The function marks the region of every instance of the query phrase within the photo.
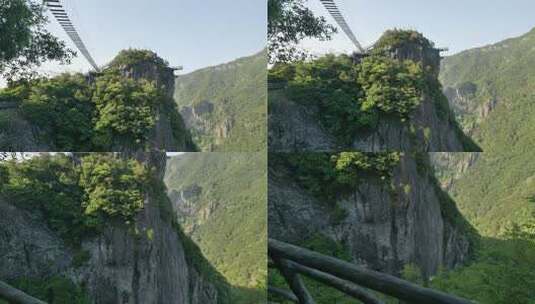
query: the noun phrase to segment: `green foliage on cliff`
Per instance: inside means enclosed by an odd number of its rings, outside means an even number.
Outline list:
[[[416,31],[412,30],[392,29],[394,30],[387,30],[374,45],[374,51],[382,51],[386,49],[390,49],[401,48],[407,45],[416,45],[423,48],[434,48],[434,43],[424,37],[424,35]]]
[[[169,118],[172,135],[177,142],[186,142],[189,147],[193,149],[189,134],[172,100],[166,98],[162,88],[145,79],[134,79],[123,76],[118,69],[144,62],[162,69],[166,63],[153,52],[140,50],[128,50],[120,53],[109,68],[92,78],[79,74],[65,74],[52,78],[41,78],[28,81],[11,82],[6,89],[0,89],[0,101],[13,101],[19,103],[19,111],[24,119],[39,130],[36,135],[42,140],[59,151],[111,151],[114,145],[121,145],[133,148],[146,148],[151,130],[156,126],[157,110],[164,112]]]
[[[176,79],[175,92],[175,100],[187,126],[191,131],[193,140],[201,151],[251,152],[266,150],[267,128],[266,110],[267,90],[266,77],[267,55],[265,49],[257,54],[220,65],[201,69],[185,75],[181,75]],[[200,111],[200,104],[210,104],[211,110]]]
[[[269,155],[270,167],[277,168],[281,168],[288,171],[291,176],[303,187],[319,198],[331,201],[355,189],[361,183],[365,180],[374,179],[387,183],[389,182],[394,168],[399,164],[400,156],[400,152],[365,153],[361,152],[344,152],[335,154],[323,153],[304,153],[286,154],[282,153],[276,154],[274,153]]]
[[[375,55],[364,58],[359,64],[355,63],[353,58],[346,55],[327,55],[311,61],[302,61],[289,64],[278,64],[268,71],[269,81],[273,83],[287,83],[286,94],[290,99],[303,105],[317,108],[318,118],[325,128],[342,142],[349,142],[360,129],[374,129],[380,117],[391,115],[403,121],[409,118],[411,111],[418,106],[422,97],[426,75],[419,64],[408,60],[404,61],[395,60],[385,56]],[[271,98],[269,102],[277,102],[277,98]]]
[[[77,247],[83,238],[94,235],[102,229],[106,219],[118,219],[126,223],[131,222],[134,216],[143,206],[143,185],[146,181],[147,172],[140,164],[133,160],[116,158],[111,155],[90,154],[81,159],[81,165],[76,164],[76,160],[62,154],[52,156],[45,154],[20,162],[11,161],[0,163],[0,193],[8,202],[30,211],[38,210],[51,228],[71,246]]]
[[[134,217],[143,207],[145,198],[143,192],[144,187],[147,183],[149,178],[147,171],[143,165],[135,160],[131,159],[120,160],[114,157],[110,154],[90,154],[84,157],[80,169],[80,173],[79,184],[85,193],[85,199],[82,203],[86,215],[104,214],[110,217],[120,217],[128,222],[134,219]]]
[[[150,130],[154,127],[156,118],[156,108],[162,103],[164,98],[161,91],[152,83],[143,79],[138,81],[120,76],[118,73],[107,73],[102,76],[98,77],[95,84],[92,100],[95,105],[98,118],[94,126],[95,135],[94,142],[98,147],[108,147],[116,141],[130,143],[134,143],[134,146],[143,145],[147,141]]]
[[[21,290],[34,297],[51,304],[88,304],[93,303],[82,287],[75,284],[70,280],[61,276],[52,276],[45,279],[22,278],[9,283],[14,287]]]
[[[170,197],[173,201],[177,199],[178,193],[196,188],[195,194],[186,195],[188,204],[191,204],[191,212],[182,213],[178,212],[178,219],[185,232],[192,238],[211,264],[224,276],[233,287],[233,303],[261,303],[265,300],[266,270],[267,213],[266,206],[267,197],[266,157],[263,153],[190,153],[168,159],[165,181],[170,192]]]
[[[159,68],[164,68],[168,67],[169,63],[160,57],[154,52],[150,50],[142,49],[129,49],[120,51],[118,55],[112,60],[108,66],[114,68],[118,68],[131,67],[136,65],[145,64],[153,65]]]
[[[420,65],[410,60],[401,61],[381,56],[370,56],[363,59],[359,67],[358,81],[365,93],[365,97],[362,103],[362,110],[367,111],[372,109],[376,109],[382,112],[396,115],[404,119],[408,119],[410,112],[419,105],[422,98],[422,94],[424,85],[425,75]]]
[[[91,101],[92,95],[91,90],[84,76],[77,74],[70,75],[66,74],[50,79],[42,79],[11,88],[11,90],[23,91],[28,90],[27,98],[23,99],[20,108],[22,113],[25,118],[41,128],[43,130],[53,130],[53,132],[47,132],[50,141],[63,151],[89,151],[92,147],[91,139],[93,136],[93,121],[95,118],[94,106]]]

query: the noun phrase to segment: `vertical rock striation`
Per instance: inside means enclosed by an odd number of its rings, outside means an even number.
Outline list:
[[[430,173],[422,171],[422,161],[405,154],[393,172],[392,183],[393,187],[378,178],[367,178],[347,195],[338,197],[335,202],[322,201],[301,188],[284,170],[270,170],[269,185],[269,235],[274,238],[298,244],[318,234],[326,236],[342,244],[349,251],[354,262],[379,271],[400,275],[404,265],[411,263],[417,265],[426,278],[434,274],[442,267],[449,269],[466,262],[472,250],[471,242],[472,230],[456,209],[455,203],[441,190]],[[340,208],[344,215],[340,216]]]
[[[171,204],[164,193],[144,189],[146,193],[144,207],[136,217],[135,224],[127,225],[121,222],[108,222],[103,232],[95,237],[83,239],[81,250],[74,251],[68,246],[49,228],[41,214],[22,210],[5,201],[0,200],[0,210],[3,215],[0,219],[0,279],[11,280],[23,277],[45,278],[51,275],[60,274],[85,287],[94,304],[121,303],[146,304],[194,304],[219,303],[222,296],[217,289],[191,261],[202,257],[187,256],[193,254],[187,247],[185,236],[178,231],[173,219]],[[155,178],[162,182],[166,163],[166,153],[135,153],[133,154],[122,154],[118,157],[133,157],[154,169]],[[88,253],[88,260],[77,266],[74,261],[80,252]]]

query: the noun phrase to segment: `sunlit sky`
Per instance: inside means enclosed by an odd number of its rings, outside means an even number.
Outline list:
[[[208,66],[220,64],[237,58],[254,54],[264,48],[266,43],[266,27],[267,17],[266,0],[236,0],[232,1],[210,0],[92,0],[61,0],[78,30],[81,36],[98,65],[103,65],[110,61],[120,50],[127,48],[147,48],[155,51],[173,66],[183,65],[184,73]],[[48,64],[42,68],[47,72],[71,71],[84,72],[91,68],[81,55],[71,65],[63,66],[56,64]],[[52,16],[50,16],[49,30],[67,42],[70,47],[75,47]]]
[[[347,22],[362,45],[367,46],[373,44],[386,29],[396,28],[413,29],[421,32],[428,38],[435,42],[438,47],[447,47],[450,51],[442,55],[453,54],[466,49],[488,45],[509,38],[521,35],[535,27],[535,1],[529,0],[406,0],[335,0]],[[314,53],[319,54],[329,52],[352,52],[355,48],[344,33],[340,30],[333,40],[325,42],[313,41],[305,41],[302,45]],[[308,0],[307,4],[316,14],[326,16],[329,23],[336,24],[318,0]]]
[[[255,53],[265,47],[267,17],[266,0],[236,0],[232,1],[210,0],[112,0],[62,0],[86,45],[99,65],[107,64],[120,50],[128,47],[153,49],[174,66],[182,65],[185,73],[208,66],[216,65]],[[349,25],[365,47],[376,41],[385,30],[395,27],[418,30],[435,42],[438,47],[447,47],[450,51],[444,55],[453,54],[466,49],[486,45],[526,33],[535,26],[535,1],[531,0],[403,0],[336,0]],[[324,42],[307,40],[301,45],[317,54],[332,52],[351,52],[355,48],[341,31],[330,41]],[[39,70],[49,75],[65,72],[86,72],[91,68],[81,55],[70,65],[46,64]],[[327,20],[334,24],[333,20],[318,0],[307,0],[307,5],[317,14],[326,16]],[[49,30],[67,42],[70,47],[75,47],[51,15]],[[0,86],[5,83],[0,78]]]

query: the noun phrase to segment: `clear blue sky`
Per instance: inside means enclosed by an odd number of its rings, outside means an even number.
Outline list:
[[[449,47],[451,54],[470,48],[482,46],[523,34],[535,27],[535,0],[335,0],[356,36],[364,46],[370,45],[380,37],[381,33],[388,29],[396,27],[414,29],[419,31],[432,40],[440,47]],[[332,41],[326,42],[307,41],[303,43],[304,47],[314,49],[316,53],[350,51],[354,49],[344,33],[340,32]],[[308,0],[308,5],[318,14],[328,16],[328,21],[335,24],[321,4],[319,0]]]
[[[219,64],[260,51],[266,44],[266,22],[267,17],[266,0],[235,0],[231,1],[211,0],[61,0],[67,7],[76,26],[80,29],[79,33],[98,64],[102,65],[108,62],[122,49],[131,47],[152,49],[173,65],[183,65],[186,72],[208,66]],[[69,66],[60,66],[56,64],[48,64],[43,67],[43,71],[87,71],[90,67],[81,56]],[[55,34],[65,39],[70,46],[74,47],[54,19],[50,17],[49,29]]]

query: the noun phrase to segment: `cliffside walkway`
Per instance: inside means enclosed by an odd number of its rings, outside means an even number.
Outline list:
[[[273,239],[268,239],[268,252],[270,259],[269,268],[276,268],[283,276],[292,291],[268,287],[268,292],[275,294],[295,303],[304,304],[315,304],[313,297],[307,289],[301,277],[303,275],[336,289],[366,304],[379,304],[384,302],[368,289],[374,290],[379,292],[410,303],[429,304],[473,304],[474,302],[442,292],[420,286],[393,276],[364,268],[341,260]]]
[[[5,300],[12,304],[47,304],[47,303],[33,297],[13,287],[2,281],[0,281],[0,300]]]

